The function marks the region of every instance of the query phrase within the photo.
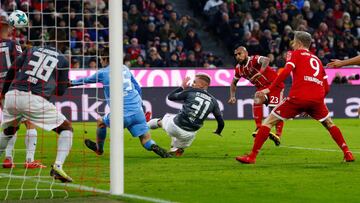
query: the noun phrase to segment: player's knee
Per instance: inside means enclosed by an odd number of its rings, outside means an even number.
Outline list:
[[[19,128],[20,127],[9,127],[3,130],[4,134],[5,135],[9,137],[10,136],[11,137],[16,133]]]
[[[36,127],[36,126],[28,121],[25,121],[26,130],[27,129],[35,129]]]
[[[100,128],[106,128],[106,124],[104,123],[102,118],[99,118],[97,121],[97,127]]]
[[[323,126],[327,129],[329,129],[334,126],[335,126],[335,125],[331,119],[329,118],[327,118],[327,119],[321,122]]]
[[[70,121],[66,120],[60,125],[60,126],[52,130],[59,134],[63,131],[66,130],[73,132],[73,129],[71,124]]]

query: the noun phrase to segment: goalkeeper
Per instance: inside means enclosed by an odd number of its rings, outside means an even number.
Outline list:
[[[164,158],[170,157],[170,154],[156,144],[151,138],[144,114],[142,110],[141,89],[128,68],[124,64],[123,69],[123,83],[124,105],[124,127],[129,130],[133,137],[139,137],[141,143],[146,150],[155,152],[155,153]],[[92,83],[102,83],[103,85],[105,98],[108,105],[110,106],[110,84],[109,73],[110,69],[109,64],[109,55],[108,46],[100,52],[100,62],[103,68],[99,70],[94,74],[88,77],[75,80],[72,80],[70,85],[75,86]],[[104,150],[104,144],[106,136],[106,128],[110,126],[110,114],[108,114],[103,117],[98,119],[97,124],[97,132],[96,130],[97,139],[96,143],[89,139],[85,139],[84,144],[90,149],[94,151],[97,155],[102,155]]]

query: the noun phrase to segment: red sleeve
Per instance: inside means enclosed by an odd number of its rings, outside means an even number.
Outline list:
[[[241,77],[239,65],[237,64],[235,67],[235,73],[234,78],[236,79],[240,79]]]
[[[322,71],[324,76],[323,79],[323,83],[325,92],[325,96],[329,93],[330,89],[327,79],[328,77],[326,74],[325,70],[323,68]]]
[[[270,92],[276,87],[281,85],[281,84],[290,74],[293,69],[293,66],[289,64],[286,64],[285,68],[282,71],[272,83],[269,88]]]
[[[292,68],[295,68],[295,64],[298,64],[296,63],[297,61],[297,52],[295,51],[288,51],[286,57],[286,63],[285,68],[288,64],[292,66]]]

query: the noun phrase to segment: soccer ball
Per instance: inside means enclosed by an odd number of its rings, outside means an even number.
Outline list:
[[[16,10],[10,14],[9,19],[9,24],[17,28],[21,28],[27,26],[28,24],[28,18],[26,14],[22,11],[20,10]]]

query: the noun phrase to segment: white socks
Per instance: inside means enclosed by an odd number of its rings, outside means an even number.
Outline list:
[[[17,134],[16,134],[12,136],[9,140],[5,150],[5,156],[6,158],[10,158],[13,159],[13,151],[15,143],[17,138]],[[2,133],[1,135],[3,135]]]
[[[0,155],[4,152],[7,146],[9,141],[11,138],[7,136],[6,137],[2,131],[0,134]]]
[[[25,143],[26,147],[26,162],[32,162],[34,161],[34,157],[36,149],[37,139],[37,130],[35,129],[28,129],[26,133]]]
[[[68,130],[62,130],[60,134],[58,139],[57,154],[56,160],[55,163],[60,168],[62,168],[63,163],[64,163],[67,156],[72,146],[72,142],[73,132],[72,132]]]
[[[152,119],[148,122],[147,123],[150,129],[155,129],[159,128],[158,123],[159,119],[155,118],[157,119]]]

